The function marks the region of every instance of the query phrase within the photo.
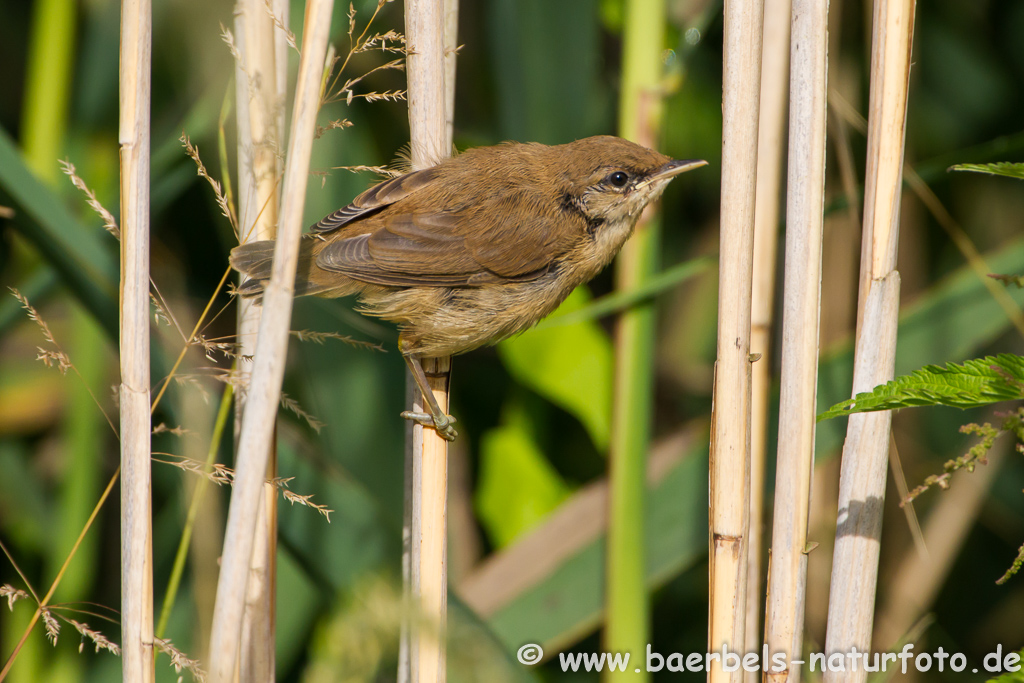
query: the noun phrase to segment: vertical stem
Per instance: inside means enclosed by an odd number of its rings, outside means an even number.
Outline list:
[[[284,134],[283,104],[286,85],[285,39],[268,12],[264,0],[242,0],[236,10],[237,42],[244,64],[236,64],[236,90],[239,130],[240,243],[272,239],[276,236],[279,213],[278,181],[280,177],[279,151]],[[248,681],[273,681],[275,673],[275,600],[277,495],[272,486],[264,483],[264,500],[259,509],[255,542],[250,570],[242,635],[241,679]],[[262,308],[250,300],[240,299],[238,314],[238,337],[241,355],[253,356]],[[241,425],[246,397],[246,364],[241,364],[242,377],[236,403],[236,425]],[[268,481],[277,476],[276,445],[272,439],[266,474]],[[288,7],[278,0],[273,5],[275,15],[283,22],[288,22]]]
[[[899,276],[896,265],[908,88],[915,5],[915,0],[876,0],[873,19],[870,102],[860,295],[861,301],[856,340],[853,393],[866,391],[893,378],[899,298]],[[850,416],[841,464],[836,543],[834,551],[826,642],[826,653],[867,651],[871,643],[891,422],[891,411]],[[864,668],[841,677],[845,681],[865,681]],[[834,672],[825,672],[826,683],[841,679]]]
[[[814,453],[824,192],[827,94],[828,0],[792,0],[792,33],[786,245],[779,431],[768,606],[766,612],[766,642],[769,655],[785,652],[787,662],[800,659],[803,630],[807,564],[806,547]],[[768,672],[769,681],[799,681],[800,667]]]
[[[38,177],[54,182],[59,175],[58,159],[62,153],[67,125],[68,104],[75,42],[76,6],[75,0],[41,0],[33,4],[30,40],[23,109],[21,120],[23,132],[21,142],[26,160]]]
[[[120,105],[119,124],[122,237],[121,241],[120,328],[120,423],[122,484],[121,489],[121,556],[122,665],[124,680],[146,682],[154,678],[150,452],[151,448],[150,385],[149,270],[150,108],[151,60],[151,0],[125,0],[122,5],[120,59]]]
[[[647,301],[624,312],[617,321],[612,440],[610,452],[608,544],[606,550],[606,617],[603,646],[607,651],[628,652],[635,661],[644,656],[649,630],[646,579],[645,508],[644,504],[646,459],[650,435],[653,396],[653,363],[656,329],[655,306]],[[665,0],[632,0],[627,4],[625,20],[619,135],[648,147],[656,147],[662,114],[662,56],[665,21]],[[654,207],[647,208],[631,239],[625,244],[616,263],[616,286],[621,292],[638,288],[657,270],[660,227],[653,215]],[[630,672],[606,672],[604,680],[619,680],[627,675],[632,680],[648,680],[646,671],[637,676]]]
[[[752,264],[762,20],[762,0],[726,0],[724,9],[723,134],[718,335],[710,451],[709,650],[745,652],[747,550],[746,543],[749,521],[751,372],[750,343]],[[720,663],[713,663],[708,675],[709,681],[742,681],[742,668],[728,674]]]
[[[762,603],[761,564],[764,530],[764,487],[772,361],[769,354],[772,331],[777,247],[779,235],[779,203],[788,93],[791,0],[765,0],[758,140],[758,153],[754,229],[754,251],[750,351],[761,356],[752,366],[751,411],[751,470],[747,592],[746,642],[748,649],[761,641],[760,608]],[[759,683],[762,672],[755,670],[744,673],[745,683]]]
[[[411,516],[409,527],[408,590],[414,617],[407,629],[408,641],[400,658],[399,680],[415,683],[444,683],[446,676],[445,634],[447,590],[446,554],[447,508],[447,442],[432,429],[416,424],[411,431],[411,440],[407,448],[408,471],[412,474],[408,509]],[[412,169],[429,168],[450,154],[451,142],[446,103],[452,99],[454,91],[446,89],[446,47],[454,48],[456,38],[450,32],[446,37],[446,25],[451,32],[458,24],[444,0],[406,0],[406,24],[408,91]],[[448,388],[451,358],[423,359],[423,366],[439,406],[447,413],[449,402]],[[413,411],[423,412],[422,398],[414,392]],[[449,61],[448,80],[454,78],[454,63]]]
[[[271,277],[265,289],[251,380],[238,443],[238,457],[219,577],[210,648],[210,680],[214,683],[228,683],[234,679],[241,638],[241,626],[255,534],[265,532],[258,528],[258,511],[264,503],[265,481],[285,364],[306,188],[333,4],[333,0],[310,0],[306,6],[301,53],[289,140],[286,170],[282,187],[282,204]]]

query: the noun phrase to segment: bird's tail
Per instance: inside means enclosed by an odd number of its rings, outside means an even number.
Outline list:
[[[239,245],[232,250],[230,256],[230,265],[248,278],[238,287],[238,293],[243,296],[261,298],[266,284],[270,280],[275,246],[275,240],[262,240]],[[337,274],[328,273],[315,266],[314,241],[308,237],[302,237],[294,287],[295,296],[323,294],[330,296],[340,296],[351,292],[352,281]]]

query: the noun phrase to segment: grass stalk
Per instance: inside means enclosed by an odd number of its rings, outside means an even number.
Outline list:
[[[0,201],[13,206],[16,214],[8,224],[37,249],[42,257],[60,276],[67,288],[100,322],[113,340],[119,328],[117,304],[117,263],[104,244],[105,236],[87,228],[70,212],[53,191],[28,169],[15,141],[0,128]]]
[[[77,13],[77,3],[72,0],[43,0],[33,5],[21,124],[21,140],[25,161],[42,181],[54,188],[61,176],[59,161],[66,139]],[[48,551],[48,562],[56,573],[89,514],[97,490],[103,425],[88,387],[102,383],[107,370],[104,352],[105,340],[93,318],[76,306],[71,317],[74,332],[73,353],[82,383],[73,383],[62,438],[67,459],[62,477],[57,528]],[[63,602],[81,599],[94,577],[93,565],[97,549],[95,538],[78,545],[79,570],[65,580],[58,598]],[[53,282],[53,271],[41,264],[27,284]],[[29,301],[36,301],[43,292],[37,285],[20,290]],[[9,299],[10,309],[21,319],[23,312],[15,299]],[[50,668],[69,665],[66,661],[56,663],[48,656]],[[66,660],[69,654],[61,651],[56,658]]]
[[[747,592],[746,640],[748,648],[762,639],[760,620],[762,571],[761,562],[764,531],[764,488],[772,362],[769,354],[773,320],[776,259],[780,220],[780,193],[788,91],[791,0],[765,0],[758,140],[758,156],[754,224],[754,251],[750,351],[761,356],[752,366],[751,387],[751,470]],[[759,683],[759,670],[745,673],[746,683]]]
[[[604,650],[630,653],[635,660],[643,656],[649,637],[649,612],[646,582],[645,506],[645,474],[652,419],[656,325],[656,306],[650,299],[620,314],[616,328],[614,394],[609,471],[609,515],[606,551]],[[619,136],[656,149],[662,120],[662,56],[665,21],[665,0],[632,0],[626,4],[625,16]],[[616,262],[616,289],[625,293],[643,286],[657,273],[661,230],[653,208],[648,208]],[[649,680],[646,671],[635,677],[633,672],[606,672],[602,680]]]
[[[152,26],[151,0],[125,0],[122,5],[120,51],[120,100],[119,129],[121,180],[120,202],[121,206],[120,360],[121,512],[121,578],[122,668],[124,680],[144,682],[154,679],[152,546],[150,371],[149,284],[150,103]]]
[[[785,271],[778,445],[768,602],[766,609],[765,640],[769,654],[786,653],[788,662],[801,658],[807,573],[807,536],[814,455],[825,173],[827,96],[828,0],[792,0],[792,31]],[[800,668],[767,673],[770,681],[799,681]]]
[[[409,597],[412,615],[406,624],[397,680],[406,683],[443,683],[446,679],[446,651],[445,638],[447,594],[446,546],[447,540],[447,442],[432,429],[417,424],[412,426],[406,452],[408,484],[407,529],[409,537],[406,593]],[[446,61],[446,51],[455,47],[456,7],[442,0],[407,0],[405,10],[406,57],[412,170],[430,167],[449,155],[452,145],[447,104],[453,98],[445,84],[454,78],[454,61]],[[448,411],[451,358],[423,359],[423,366],[439,406]],[[413,391],[413,411],[423,411],[422,397]]]
[[[333,0],[311,0],[306,7],[301,53],[282,194],[283,198],[271,277],[266,287],[248,396],[239,436],[235,483],[230,504],[210,645],[210,680],[216,683],[227,683],[234,679],[241,638],[240,629],[256,533],[264,533],[257,526],[258,513],[264,498],[264,483],[272,442],[289,335],[294,283],[302,225],[305,194],[333,5]]]
[[[73,0],[42,0],[33,4],[33,12],[22,118],[23,127],[22,144],[26,158],[37,175],[52,184],[60,175],[58,160],[61,156],[65,138],[74,48],[77,3]]]
[[[710,455],[709,650],[745,652],[747,551],[747,536],[749,525],[751,373],[750,347],[753,234],[757,155],[763,3],[759,0],[726,0],[724,10],[723,127],[718,327]],[[725,672],[719,662],[708,673],[708,681],[742,681],[743,671]]]
[[[156,637],[163,638],[170,617],[184,571],[192,534],[201,505],[210,482],[206,477],[200,477],[194,489],[192,499],[189,505],[184,526],[175,557],[155,631]],[[226,384],[224,389],[210,441],[205,465],[208,469],[215,461],[230,411],[234,390],[232,384]]]
[[[868,390],[893,378],[899,298],[899,276],[896,265],[908,87],[915,6],[915,0],[876,0],[873,21],[869,123],[858,324],[855,350],[853,394]],[[836,545],[834,551],[825,652],[868,651],[871,641],[892,413],[888,411],[850,417],[841,465]],[[825,673],[824,681],[865,681],[867,673],[862,669],[848,674]]]

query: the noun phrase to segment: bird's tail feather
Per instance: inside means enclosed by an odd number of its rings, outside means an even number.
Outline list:
[[[266,284],[271,276],[275,244],[275,240],[262,240],[239,245],[232,250],[230,256],[230,265],[248,278],[238,288],[239,294],[245,297],[254,297],[261,298]],[[337,274],[327,273],[316,267],[313,249],[316,242],[305,236],[301,242],[294,289],[295,296],[323,294],[330,296],[340,296],[352,292],[351,281]]]

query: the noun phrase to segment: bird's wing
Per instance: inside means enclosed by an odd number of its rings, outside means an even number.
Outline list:
[[[313,233],[325,233],[333,231],[359,218],[380,210],[406,197],[430,184],[438,174],[437,167],[426,169],[405,174],[377,184],[356,197],[350,204],[328,215],[311,227]]]
[[[342,273],[357,280],[390,286],[473,286],[502,281],[535,279],[546,273],[552,261],[568,249],[579,226],[559,215],[544,212],[535,193],[525,191],[507,193],[494,200],[452,212],[381,214],[364,219],[367,232],[353,237],[329,241],[319,252],[316,262],[321,268]]]

